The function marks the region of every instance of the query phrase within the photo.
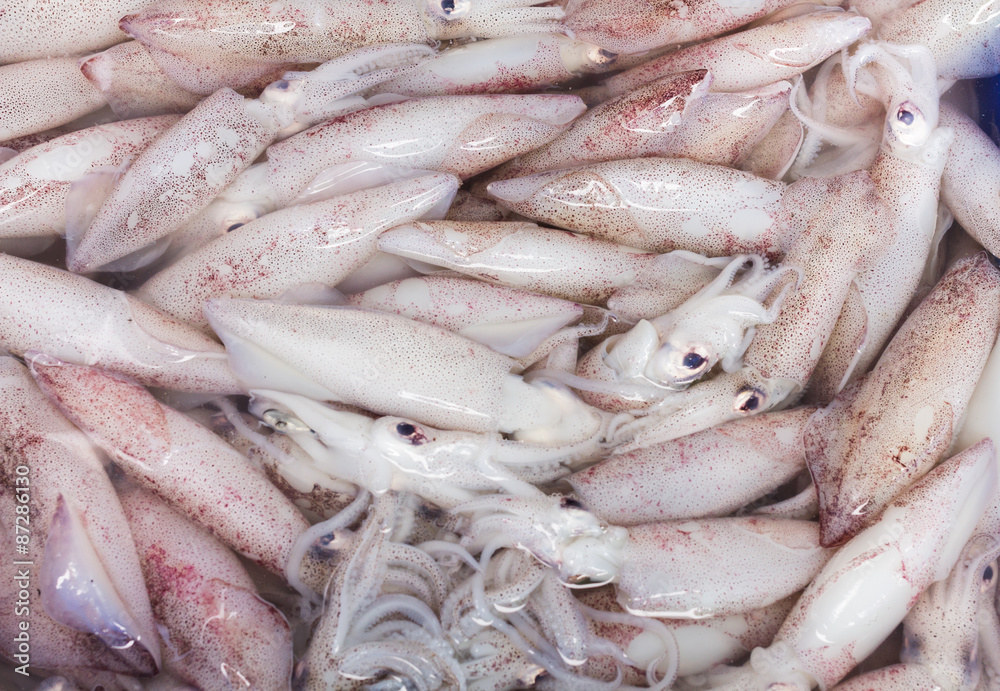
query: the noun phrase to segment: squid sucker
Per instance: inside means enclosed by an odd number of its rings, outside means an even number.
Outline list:
[[[8,0],[0,5],[0,545],[0,688],[58,691],[1000,691],[1000,121],[1000,11],[997,0]]]

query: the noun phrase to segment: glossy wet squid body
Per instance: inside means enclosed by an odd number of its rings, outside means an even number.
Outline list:
[[[31,583],[23,585],[31,616],[30,663],[47,668],[82,668],[151,677],[160,669],[161,657],[152,612],[125,516],[101,462],[89,443],[44,397],[31,380],[26,368],[11,357],[0,358],[4,407],[0,412],[0,433],[9,452],[4,454],[4,539],[14,554],[16,535],[25,533],[16,529],[15,523],[29,528],[31,539],[22,560],[31,562]],[[14,601],[18,599],[16,587],[5,590],[8,604],[0,621],[9,641],[16,641],[17,623]],[[18,566],[10,559],[3,575],[16,584]],[[4,654],[12,660],[17,649],[5,641]],[[30,513],[17,507],[30,507]]]
[[[70,364],[42,354],[28,354],[33,374],[45,394],[104,451],[114,458],[137,484],[154,491],[178,510],[195,520],[243,555],[277,573],[283,574],[295,538],[308,528],[299,511],[237,451],[186,416],[156,401],[143,387],[114,373]]]
[[[4,92],[0,99],[0,141],[40,132],[68,123],[104,106],[106,101],[101,94],[80,72],[76,58],[48,58],[0,66],[0,77],[4,84]]]
[[[256,0],[204,3],[187,0],[164,0],[121,19],[122,30],[148,46],[155,60],[176,82],[196,93],[208,94],[223,86],[239,87],[295,63],[324,62],[362,46],[396,42],[421,43],[475,36],[484,38],[558,32],[563,11],[557,7],[534,8],[534,0],[513,3],[486,0],[458,3],[439,1],[424,3],[407,0],[380,0],[372,6],[355,6],[334,2],[292,2],[279,6]],[[232,30],[234,23],[243,30]]]
[[[298,90],[291,90],[289,81],[264,92],[259,99],[246,99],[231,89],[221,89],[202,101],[140,155],[126,173],[118,179],[85,230],[79,243],[68,255],[70,269],[80,272],[92,271],[144,249],[182,227],[254,161],[286,127],[310,125],[327,117],[363,106],[363,98],[349,96],[389,76],[386,63],[394,66],[421,52],[421,48],[403,46],[363,50],[317,68]],[[149,262],[140,255],[116,267],[128,270]]]
[[[672,52],[608,79],[602,84],[608,97],[624,94],[641,85],[670,74],[691,69],[707,69],[713,73],[713,89],[720,91],[741,91],[792,78],[819,64],[831,55],[856,41],[871,30],[871,21],[853,12],[844,12],[838,8],[822,7],[810,13],[757,27]]]
[[[1000,304],[1000,275],[984,254],[957,262],[903,324],[886,349],[873,372],[847,386],[829,406],[816,414],[804,432],[807,460],[818,487],[824,544],[839,544],[878,517],[880,509],[908,485],[926,473],[948,449],[994,343],[999,325],[997,314]],[[958,347],[966,354],[960,359],[943,359],[942,353],[951,353]]]
[[[133,486],[121,492],[121,500],[137,548],[156,619],[166,629],[164,658],[167,668],[201,689],[231,689],[233,682],[270,689],[287,689],[292,670],[292,643],[290,626],[278,610],[260,598],[253,582],[236,557],[205,530],[173,510],[150,492]]]
[[[587,511],[561,506],[551,498],[533,499],[490,497],[471,501],[457,510],[474,514],[474,520],[462,543],[476,550],[487,544],[511,543],[534,554],[542,562],[558,570],[564,582],[580,584],[615,582],[621,606],[633,614],[677,618],[700,618],[744,612],[777,602],[806,585],[832,554],[818,545],[818,525],[807,521],[766,518],[725,518],[649,523],[626,528],[604,525]],[[721,549],[735,558],[720,563],[708,557]],[[747,578],[749,571],[760,575],[763,570],[773,574],[766,579]]]
[[[594,235],[625,245],[658,252],[682,249],[710,256],[729,256],[743,252],[775,257],[782,252],[787,240],[779,236],[775,226],[785,185],[740,171],[681,159],[643,158],[592,164],[566,170],[554,171],[490,183],[489,193],[517,213],[558,226]]]
[[[67,201],[74,184],[86,186],[87,175],[118,170],[129,163],[154,139],[174,124],[179,117],[167,115],[101,125],[60,136],[25,151],[0,166],[0,235],[7,237],[21,237],[41,235],[65,235],[67,223]]]
[[[239,390],[223,349],[217,342],[195,329],[127,294],[65,271],[27,260],[0,255],[0,267],[10,280],[9,289],[0,292],[0,323],[4,324],[0,346],[19,356],[30,350],[38,350],[67,361],[100,366],[132,376],[145,385],[194,392],[233,393]]]
[[[583,505],[601,519],[623,527],[663,520],[728,515],[791,480],[805,468],[805,457],[800,434],[816,408],[805,407],[792,410],[765,414],[735,421],[682,438],[616,455],[568,478],[575,495]]]
[[[381,314],[350,307],[319,308],[216,299],[206,303],[206,317],[234,355],[232,361],[246,389],[270,389],[356,405],[383,414],[397,415],[446,429],[509,433],[522,440],[557,445],[595,437],[605,423],[605,416],[582,402],[564,387],[547,380],[526,381],[510,372],[514,361],[482,345],[442,329],[394,315]]]
[[[376,255],[379,232],[390,227],[415,220],[442,203],[448,204],[460,182],[452,176],[441,174],[412,179],[319,202],[289,208],[269,214],[236,229],[183,258],[149,280],[140,290],[143,298],[177,317],[202,328],[208,327],[201,308],[206,299],[220,296],[264,299],[275,298],[296,285],[310,283],[337,284]]]
[[[769,648],[755,649],[745,667],[713,674],[708,687],[730,691],[747,691],[780,682],[792,689],[807,691],[814,687],[831,688],[889,635],[917,602],[920,594],[933,583],[947,578],[996,490],[995,448],[989,440],[982,441],[937,468],[887,506],[880,519],[839,549],[797,602]]]

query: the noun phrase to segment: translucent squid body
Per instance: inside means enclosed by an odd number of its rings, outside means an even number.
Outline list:
[[[30,539],[18,560],[30,562],[30,584],[18,580],[16,559],[8,559],[1,573],[13,584],[3,592],[4,608],[0,624],[6,638],[1,645],[5,657],[15,660],[19,616],[15,617],[19,583],[31,613],[29,640],[31,665],[53,669],[105,670],[128,675],[155,676],[161,665],[160,648],[150,603],[125,515],[98,455],[84,437],[45,398],[32,381],[27,369],[12,357],[0,357],[0,436],[7,451],[3,455],[3,541],[15,556],[16,535],[29,531]]]
[[[776,685],[797,691],[808,691],[814,687],[831,688],[859,662],[867,657],[894,629],[917,602],[920,595],[932,583],[947,578],[995,493],[997,481],[996,454],[992,443],[986,439],[944,463],[889,504],[880,519],[838,550],[796,603],[771,646],[754,650],[746,666],[711,674],[708,688],[730,691],[749,691]]]
[[[823,544],[839,544],[873,522],[893,497],[927,472],[948,449],[994,343],[1000,322],[1000,274],[983,253],[956,263],[898,330],[873,371],[845,388],[829,406],[816,414],[803,433],[807,460],[819,492]],[[965,354],[960,358],[949,357],[958,348]]]
[[[856,41],[871,30],[871,22],[865,17],[833,7],[821,7],[812,12],[760,26],[675,51],[607,79],[603,86],[608,97],[618,96],[661,77],[684,70],[707,69],[713,74],[713,89],[720,91],[738,91],[759,87],[796,76],[819,64],[833,54]]]
[[[149,47],[155,60],[177,83],[196,93],[208,94],[226,85],[237,88],[298,63],[325,62],[363,46],[390,43],[423,43],[468,37],[489,38],[561,31],[562,8],[555,7],[534,8],[538,0],[433,0],[429,2],[410,0],[378,0],[372,6],[328,1],[299,0],[279,5],[258,0],[234,4],[226,2],[203,3],[198,0],[163,0],[121,19],[121,29]]]
[[[283,575],[294,540],[309,527],[297,508],[239,453],[211,432],[181,413],[156,401],[143,387],[119,375],[89,367],[73,365],[45,355],[31,353],[27,356],[36,381],[50,399],[137,483],[157,493],[171,505],[212,532],[243,555],[273,571]]]
[[[428,52],[420,47],[404,46],[365,49],[316,69],[305,82],[282,83],[264,91],[260,99],[246,99],[231,89],[221,89],[207,98],[142,152],[125,174],[117,180],[67,261],[71,269],[78,272],[92,271],[147,247],[183,226],[255,160],[285,127],[307,126],[333,115],[365,105],[364,99],[353,95],[396,73],[392,68]],[[151,258],[139,256],[120,268],[129,269],[149,262]]]
[[[318,308],[239,300],[214,299],[206,304],[206,317],[228,347],[235,368],[246,389],[267,389],[303,395],[320,401],[336,401],[446,429],[511,434],[517,439],[555,446],[590,439],[601,432],[607,417],[582,402],[566,388],[543,378],[528,382],[511,372],[513,360],[471,340],[445,330],[402,317],[349,307]]]
[[[312,283],[335,285],[376,256],[378,234],[386,228],[413,221],[439,206],[449,204],[460,180],[450,175],[440,174],[407,180],[322,201],[288,208],[262,217],[232,231],[184,257],[146,282],[141,289],[143,299],[185,321],[203,328],[208,327],[202,309],[205,300],[214,297],[275,298],[297,285]]]
[[[589,513],[573,506],[571,501],[550,498],[526,499],[493,496],[474,500],[455,510],[472,514],[473,521],[462,542],[471,549],[495,549],[499,546],[518,546],[558,571],[563,582],[579,585],[615,582],[621,606],[632,614],[678,618],[700,618],[744,612],[778,602],[806,585],[833,554],[818,545],[818,525],[807,521],[766,518],[710,518],[642,524],[628,528],[604,525]],[[724,561],[710,555],[729,554]]]
[[[29,350],[38,350],[67,361],[104,367],[134,377],[144,385],[191,392],[237,393],[239,385],[229,367],[224,349],[212,338],[132,296],[82,277],[42,264],[0,254],[0,269],[10,282],[0,293],[0,346],[19,357]]]
[[[287,689],[292,670],[292,637],[289,624],[278,610],[259,596],[256,586],[235,555],[204,530],[174,511],[152,493],[134,486],[121,491],[121,499],[137,549],[157,620],[166,632],[164,639],[169,651],[167,666],[184,680],[202,689],[230,689],[233,682],[270,689]]]

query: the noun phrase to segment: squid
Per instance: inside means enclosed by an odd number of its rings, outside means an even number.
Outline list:
[[[617,55],[596,46],[555,32],[496,38],[451,46],[404,74],[390,80],[375,88],[374,93],[397,94],[414,97],[493,93],[523,93],[540,92],[549,87],[582,75],[599,74],[615,68]]]
[[[26,368],[11,357],[0,357],[0,379],[3,394],[0,409],[0,434],[4,443],[2,504],[3,542],[11,552],[0,571],[10,584],[4,591],[0,628],[5,636],[0,646],[5,658],[43,668],[100,670],[149,677],[160,669],[162,662],[153,615],[132,536],[124,513],[97,453],[82,434],[57,411],[34,385]],[[16,615],[25,605],[16,606],[17,600],[27,601],[30,623],[26,649],[18,651],[18,622],[25,619]]]
[[[991,77],[1000,73],[1000,40],[997,29],[1000,25],[1000,16],[991,2],[980,0],[923,0],[905,8],[901,8],[885,17],[879,29],[881,39],[898,44],[921,44],[929,48],[937,68],[938,77],[946,80],[969,79]]]
[[[395,73],[396,66],[427,53],[419,47],[401,46],[364,49],[322,66],[295,82],[283,81],[264,91],[259,99],[246,99],[231,89],[224,88],[209,96],[140,154],[130,168],[117,179],[76,246],[69,251],[68,267],[78,273],[93,271],[146,248],[180,228],[244,171],[287,127],[308,126],[324,118],[366,105],[356,93]],[[115,267],[124,270],[136,268],[152,260],[142,253]]]
[[[809,521],[753,517],[694,519],[643,524],[627,528],[604,524],[569,500],[550,497],[530,498],[492,496],[473,500],[454,510],[471,515],[472,521],[461,542],[470,551],[512,545],[528,551],[544,564],[555,569],[565,583],[579,586],[615,583],[619,603],[628,612],[642,616],[693,619],[742,613],[770,605],[805,587],[834,553],[818,544],[818,525]],[[721,552],[731,557],[720,562],[715,556]]]
[[[929,585],[948,577],[994,495],[997,484],[996,453],[992,441],[984,440],[939,466],[888,505],[880,519],[842,546],[800,597],[769,647],[755,649],[744,667],[723,669],[710,674],[706,688],[730,691],[752,691],[775,683],[796,691],[808,691],[814,687],[831,688],[868,655],[894,630]]]
[[[883,508],[900,492],[929,471],[950,446],[1000,329],[1000,273],[983,253],[956,263],[897,331],[873,371],[845,388],[830,405],[815,415],[803,433],[807,462],[818,489],[823,545],[841,544],[877,519]],[[951,352],[960,347],[965,355],[959,359],[940,356]]]
[[[0,268],[7,280],[0,292],[0,346],[18,357],[30,350],[38,350],[67,361],[83,365],[96,365],[134,377],[144,385],[182,391],[232,395],[240,391],[224,350],[217,341],[130,295],[65,271],[31,261],[0,254]]]
[[[288,689],[292,672],[292,635],[288,622],[274,606],[261,599],[251,578],[235,556],[206,531],[173,510],[151,492],[135,487],[129,487],[120,492],[121,502],[134,538],[156,618],[165,631],[164,640],[169,652],[164,661],[167,667],[183,679],[201,689],[225,691],[237,684],[264,689]]]
[[[65,235],[67,227],[67,204],[79,206],[80,197],[90,194],[92,178],[125,167],[158,136],[170,128],[179,119],[174,114],[95,126],[56,137],[24,151],[0,166],[0,237],[31,237],[43,235]]]
[[[156,401],[143,387],[116,373],[67,363],[37,352],[25,355],[37,383],[48,398],[101,449],[115,460],[132,480],[155,493],[249,559],[278,574],[284,574],[295,539],[309,527],[299,510],[239,453],[212,433],[181,413]]]
[[[786,185],[736,170],[687,160],[651,157],[591,164],[490,183],[487,191],[504,206],[527,217],[648,251],[663,252],[680,249],[715,257],[746,253],[777,259],[792,240],[782,236],[776,226]]]
[[[641,53],[669,45],[694,42],[734,30],[794,3],[790,0],[759,0],[740,4],[728,2],[686,3],[661,9],[651,4],[640,2],[617,3],[606,0],[570,0],[566,7],[567,15],[565,22],[578,38],[592,42],[619,53],[628,54]]]
[[[1000,177],[1000,150],[990,137],[983,132],[977,124],[950,104],[942,103],[940,125],[954,129],[955,138],[944,167],[941,185],[941,199],[963,229],[994,255],[1000,252],[1000,236],[995,219],[1000,217],[1000,187],[995,183]]]
[[[821,6],[811,12],[736,33],[675,51],[609,78],[602,85],[606,97],[619,96],[665,75],[691,69],[708,69],[713,75],[713,89],[719,91],[741,91],[756,88],[798,76],[869,33],[872,27],[870,20],[853,12],[834,7]]]
[[[78,67],[76,58],[47,58],[0,66],[0,78],[4,85],[4,92],[0,99],[0,142],[35,133],[66,124],[103,107],[106,103],[102,94],[83,76]]]
[[[147,49],[136,41],[128,41],[81,60],[79,66],[82,73],[101,93],[115,114],[122,119],[156,115],[167,113],[184,113],[195,107],[203,99],[201,95],[192,93],[182,88],[167,77],[152,59]]]
[[[805,456],[801,441],[802,430],[816,409],[811,406],[770,413],[731,422],[682,438],[615,455],[590,468],[571,475],[568,481],[581,504],[600,519],[625,527],[660,521],[728,515],[790,481],[805,469]]]
[[[384,229],[418,219],[442,204],[447,205],[460,183],[453,175],[439,174],[407,180],[322,201],[289,208],[262,217],[230,232],[182,258],[144,283],[138,292],[142,299],[182,320],[204,329],[208,323],[202,312],[203,302],[212,297],[276,298],[296,285],[312,283],[335,285],[376,256],[378,236]]]
[[[371,7],[331,1],[297,0],[279,5],[258,0],[238,4],[219,2],[206,5],[198,0],[161,0],[121,19],[121,30],[148,46],[154,59],[173,80],[194,93],[209,94],[224,86],[238,88],[290,64],[326,62],[360,47],[388,43],[424,43],[469,37],[488,38],[514,36],[529,33],[558,33],[563,30],[558,21],[565,15],[560,7],[534,7],[540,0],[439,0],[424,3],[411,0],[377,0]]]
[[[525,291],[452,276],[425,276],[405,279],[381,285],[363,292],[345,296],[344,304],[391,313],[447,329],[490,347],[496,351],[517,359],[523,368],[540,361],[564,343],[575,343],[577,339],[602,333],[609,323],[607,315],[575,303]]]

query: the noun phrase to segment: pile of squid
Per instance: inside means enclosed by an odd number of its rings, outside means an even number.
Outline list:
[[[1000,149],[980,127],[973,81],[1000,74],[1000,11],[993,0],[368,0],[52,0],[12,0],[0,15],[0,531],[0,647],[2,688],[71,691],[351,689],[853,691],[1000,690],[1000,487],[994,438],[1000,422],[1000,272]]]

